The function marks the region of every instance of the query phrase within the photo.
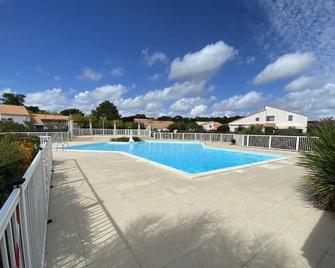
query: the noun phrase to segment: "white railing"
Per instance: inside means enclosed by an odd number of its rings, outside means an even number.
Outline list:
[[[204,141],[223,142],[231,142],[232,139],[234,135],[232,134],[211,133],[182,133],[162,132],[155,132],[153,133],[153,137],[154,139],[165,140],[178,140],[199,141]]]
[[[299,136],[290,136],[268,135],[235,135],[238,136],[242,136],[241,140],[242,140],[241,146],[253,147],[257,147],[273,149],[289,150],[298,151],[311,151],[310,142],[313,139],[317,139],[317,137]]]
[[[252,135],[232,134],[210,133],[183,133],[161,132],[153,132],[153,139],[164,140],[188,140],[199,141],[222,142],[231,142],[232,139],[235,139],[237,145],[241,146],[252,147],[256,147],[274,149],[290,150],[299,151],[310,151],[310,140],[318,137],[296,136],[288,136],[266,135]]]
[[[12,192],[3,206],[0,211],[0,267],[15,267],[40,268],[44,267],[44,261],[47,223],[48,217],[49,194],[52,166],[52,155],[51,138],[42,137],[41,142],[42,150],[40,150],[23,176],[24,182],[18,185]]]
[[[73,130],[73,135],[75,136],[79,136],[104,135],[108,135],[127,136],[132,136],[130,135],[137,136],[148,136],[150,135],[150,131],[145,129],[139,129],[141,130],[135,129],[115,129],[117,130],[111,129],[101,129],[91,128],[93,129],[85,128],[76,128],[74,129]]]
[[[9,134],[28,135],[28,136],[51,137],[53,143],[58,143],[65,142],[70,140],[70,132],[68,131],[66,132],[4,132],[0,133],[4,135]]]

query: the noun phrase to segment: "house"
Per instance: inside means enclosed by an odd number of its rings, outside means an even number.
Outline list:
[[[38,129],[47,129],[49,130],[64,129],[69,126],[68,125],[69,120],[70,122],[70,117],[61,115],[43,114],[32,114],[31,117],[31,122],[37,130]]]
[[[307,123],[308,117],[304,115],[297,113],[285,110],[278,108],[266,106],[260,111],[243,118],[230,122],[229,125],[230,132],[234,132],[241,127],[246,128],[252,125],[262,125],[264,128],[269,127],[280,129],[287,129],[293,127],[297,129],[301,129],[304,134],[307,130]]]
[[[164,130],[168,129],[169,125],[170,125],[174,122],[172,121],[167,121],[151,119],[137,118],[135,118],[134,121],[135,123],[139,123],[143,125],[144,125],[144,127],[148,128],[149,126],[150,125],[152,129],[163,130]]]
[[[217,128],[223,125],[222,124],[218,122],[212,121],[197,121],[196,124],[203,127],[205,131],[211,131],[219,129]]]
[[[0,121],[9,121],[22,124],[26,124],[25,123],[30,121],[30,116],[28,112],[24,106],[2,104],[1,104],[0,105]]]

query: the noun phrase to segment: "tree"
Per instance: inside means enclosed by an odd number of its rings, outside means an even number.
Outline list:
[[[114,104],[107,100],[99,104],[97,108],[96,106],[96,109],[92,110],[92,115],[97,118],[104,118],[108,120],[113,120],[121,118],[117,108]]]
[[[186,129],[187,131],[202,132],[204,130],[203,127],[204,126],[199,125],[195,122],[189,122],[188,124],[187,122]]]
[[[228,133],[230,129],[229,130],[229,125],[228,124],[224,124],[220,126],[217,128],[218,133],[219,132],[224,133]]]
[[[31,112],[34,113],[39,113],[40,111],[39,107],[37,106],[26,106],[26,109]]]
[[[24,104],[25,99],[25,95],[20,94],[8,93],[3,93],[2,98],[0,98],[0,102],[1,100],[3,104],[14,105],[18,105],[23,106]]]
[[[60,114],[66,116],[77,114],[84,116],[84,113],[78,109],[72,108],[68,109],[66,109],[61,111]]]
[[[185,131],[187,126],[187,123],[183,121],[177,121],[173,123],[168,126],[168,129],[171,131],[176,130],[181,131]]]

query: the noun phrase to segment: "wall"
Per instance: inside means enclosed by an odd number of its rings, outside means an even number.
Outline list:
[[[26,122],[30,121],[30,117],[29,116],[19,115],[12,115],[4,114],[0,114],[0,120],[7,120],[11,118],[13,119],[12,121],[16,123],[24,124]]]
[[[270,123],[268,124],[274,123],[278,129],[286,129],[290,127],[294,127],[298,129],[303,129],[303,132],[306,132],[307,128],[307,116],[306,116],[291,112],[266,106],[266,110],[251,115],[247,117],[234,121],[236,122],[229,123],[230,132],[234,132],[239,126],[247,127],[251,125],[261,124]],[[275,116],[275,121],[266,121],[266,116]],[[293,121],[288,121],[288,115],[293,115]],[[259,117],[259,121],[255,121],[257,117]]]

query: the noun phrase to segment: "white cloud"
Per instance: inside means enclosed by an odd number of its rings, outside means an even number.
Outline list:
[[[300,112],[305,114],[313,118],[317,118],[330,117],[335,115],[335,84],[327,84],[322,87],[315,89],[308,89],[289,93],[278,100],[274,103],[281,107],[286,108],[290,110]]]
[[[207,45],[207,46],[196,52],[187,54],[182,58],[177,58],[172,61],[170,68],[169,79],[181,79],[200,80],[207,79],[211,76],[225,63],[236,55],[237,51],[232,47],[228,45],[222,41],[218,41],[217,43]]]
[[[250,57],[247,57],[245,62],[247,63],[245,64],[250,64],[254,62],[256,58],[253,56],[249,56]]]
[[[60,82],[61,78],[60,76],[55,76],[54,75],[53,80],[58,82],[59,80]]]
[[[290,77],[305,71],[311,67],[316,60],[312,53],[301,53],[297,52],[297,53],[286,54],[280,57],[276,60],[268,65],[254,78],[253,83],[256,84],[263,84],[274,81]]]
[[[60,110],[68,108],[69,103],[70,104],[68,99],[60,88],[52,88],[54,89],[50,89],[42,91],[38,91],[26,94],[25,104],[29,106],[37,106],[41,109],[52,111],[60,111]]]
[[[214,104],[213,107],[213,111],[216,112],[220,112],[225,113],[229,111],[244,111],[250,109],[257,109],[263,102],[266,99],[261,92],[251,91],[243,95],[235,95],[219,102]]]
[[[90,111],[94,108],[101,102],[105,100],[108,100],[112,102],[116,102],[121,99],[122,95],[127,91],[126,87],[120,84],[115,84],[117,85],[107,85],[99,87],[96,88],[92,90],[88,90],[80,92],[76,95],[74,97],[72,104],[73,106],[78,108],[85,112],[89,112]]]
[[[83,69],[82,67],[82,71],[80,75],[77,75],[77,78],[87,80],[97,81],[101,80],[102,76],[103,76],[102,73],[99,72],[94,70],[93,69],[88,67],[84,67]]]
[[[206,103],[206,100],[202,98],[198,97],[192,97],[190,98],[183,98],[179,99],[170,106],[169,109],[172,113],[180,113],[185,114],[186,111],[189,111],[196,106]]]
[[[124,75],[125,70],[124,69],[120,67],[115,67],[117,68],[113,68],[110,72],[110,73],[112,76],[116,76],[120,77]]]
[[[5,88],[1,90],[0,91],[0,97],[5,93],[16,93],[10,88]]]
[[[149,77],[149,80],[153,81],[157,81],[163,76],[161,74],[157,73],[153,74],[153,75]]]
[[[119,103],[119,108],[123,113],[132,114],[141,112],[142,113],[147,113],[151,116],[158,116],[163,113],[166,113],[165,107],[169,102],[177,100],[183,98],[187,96],[200,96],[206,91],[205,82],[202,81],[198,82],[194,82],[188,81],[181,83],[176,83],[170,86],[163,89],[148,91],[146,94],[137,96],[132,98],[122,99]],[[155,109],[152,108],[155,107]]]
[[[190,114],[191,117],[195,117],[198,116],[203,115],[207,108],[207,106],[203,104],[199,105],[198,105],[191,109]]]
[[[302,76],[292,81],[284,87],[284,90],[289,92],[298,91],[310,88],[315,87],[320,85],[320,78],[308,76]]]
[[[324,76],[334,75],[335,69],[335,55],[334,51],[335,43],[334,33],[335,25],[335,1],[331,0],[313,1],[297,1],[287,0],[273,1],[261,0],[259,1],[267,16],[269,23],[264,23],[264,28],[257,29],[257,36],[261,36],[261,39],[268,44],[264,48],[265,53],[271,55],[279,55],[285,53],[289,50],[292,51],[312,51],[318,60],[312,72],[313,75]]]
[[[144,58],[146,64],[150,66],[154,65],[155,63],[162,62],[166,62],[167,58],[167,57],[163,52],[157,51],[150,54],[149,49],[150,48],[145,48],[147,49],[143,49],[141,53]]]

